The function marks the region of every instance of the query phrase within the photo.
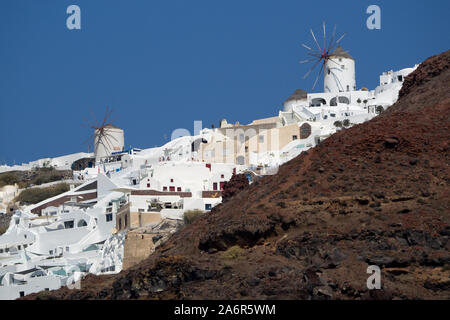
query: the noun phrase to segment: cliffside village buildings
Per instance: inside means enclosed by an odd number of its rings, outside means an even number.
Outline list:
[[[82,153],[51,159],[46,159],[16,167],[0,166],[0,172],[12,170],[28,170],[36,166],[51,165],[59,169],[72,169],[77,186],[62,194],[16,211],[5,234],[0,236],[0,299],[13,299],[35,292],[56,289],[65,285],[75,286],[85,273],[103,274],[120,272],[128,253],[123,251],[127,235],[134,230],[156,226],[161,229],[164,221],[182,220],[184,212],[195,209],[208,212],[222,200],[221,193],[224,183],[236,173],[245,173],[251,182],[260,175],[276,173],[278,166],[319,143],[341,128],[369,120],[396,101],[404,78],[417,67],[382,73],[379,85],[374,90],[356,89],[355,72],[355,60],[339,46],[332,55],[339,64],[333,72],[325,72],[323,93],[309,93],[299,89],[284,101],[282,110],[274,117],[255,120],[249,124],[229,123],[224,119],[218,128],[201,130],[196,135],[179,137],[158,148],[124,150],[124,131],[111,125],[107,129],[114,138],[109,149],[106,143],[97,143],[95,153]],[[0,191],[0,214],[5,213],[8,203],[21,191],[8,185]],[[149,240],[152,246],[157,244],[160,238],[152,236]]]

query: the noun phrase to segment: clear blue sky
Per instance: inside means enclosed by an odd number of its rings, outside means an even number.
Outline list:
[[[0,0],[0,7],[0,163],[18,163],[87,150],[83,142],[92,133],[82,125],[91,110],[100,118],[108,105],[114,110],[115,124],[125,130],[125,146],[150,147],[162,144],[175,128],[186,128],[193,131],[193,120],[202,120],[204,126],[217,125],[221,118],[247,123],[254,119],[276,115],[282,103],[296,88],[311,89],[314,78],[302,80],[306,67],[297,63],[306,57],[300,42],[312,44],[309,27],[319,33],[323,19],[327,22],[330,34],[333,25],[337,24],[338,33],[348,33],[342,43],[356,60],[357,87],[375,88],[380,72],[412,66],[430,56],[449,49],[450,39],[450,0],[418,1],[397,0],[393,1],[356,1],[194,0],[120,0],[114,1],[92,0]],[[365,10],[371,3],[381,6],[382,30],[367,30]],[[81,7],[82,30],[66,29],[66,9],[72,3]],[[317,89],[323,90],[321,80]]]

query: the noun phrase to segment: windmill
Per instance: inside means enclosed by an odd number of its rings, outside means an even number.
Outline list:
[[[327,43],[325,22],[323,22],[323,43],[321,47],[312,29],[310,29],[311,34],[316,45],[317,49],[313,49],[313,48],[302,43],[302,46],[308,50],[307,54],[309,58],[305,60],[299,61],[300,64],[312,63],[311,67],[302,79],[306,79],[316,68],[316,67],[320,65],[320,68],[313,85],[312,89],[314,89],[321,74],[324,72],[328,62],[332,62],[339,66],[339,65],[336,61],[332,59],[332,54],[333,52],[345,36],[344,34],[336,40],[336,24],[334,27],[329,43]]]
[[[111,155],[113,151],[114,152],[123,150],[124,140],[123,130],[116,127],[112,122],[111,118],[112,110],[106,107],[105,115],[102,122],[98,122],[95,116],[91,110],[92,121],[90,122],[85,119],[86,124],[84,125],[87,127],[94,130],[94,133],[87,139],[83,142],[90,148],[92,141],[94,144],[94,152],[96,160],[100,159],[100,158]]]

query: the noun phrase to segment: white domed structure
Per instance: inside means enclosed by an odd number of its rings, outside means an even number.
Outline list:
[[[94,141],[94,152],[96,160],[97,161],[104,157],[110,156],[114,152],[120,152],[124,150],[124,131],[121,129],[111,124],[109,124],[95,130]]]
[[[328,92],[332,93],[354,91],[356,90],[355,69],[355,60],[351,57],[349,53],[345,51],[342,47],[338,46],[330,55],[325,65],[324,82],[324,92]]]
[[[298,89],[294,91],[294,92],[289,98],[284,101],[283,106],[284,112],[288,112],[292,111],[294,107],[299,105],[303,105],[307,106],[308,105],[307,100],[307,92],[301,89]]]

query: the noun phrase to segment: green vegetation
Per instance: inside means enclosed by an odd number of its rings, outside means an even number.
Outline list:
[[[16,182],[19,186],[19,188],[24,188],[28,187],[32,185],[39,185],[51,182],[58,181],[62,180],[66,171],[59,171],[55,169],[50,167],[51,168],[40,168],[34,169],[30,171],[15,171],[3,173],[0,174],[0,187],[7,185],[14,185]]]
[[[0,226],[0,235],[1,235],[7,231],[8,227],[6,226]]]
[[[155,200],[152,200],[150,206],[150,211],[155,212],[160,212],[162,209],[162,204]]]
[[[0,187],[2,187],[6,185],[14,185],[14,184],[19,182],[19,180],[17,176],[13,173],[7,172],[6,173],[0,174]]]
[[[381,114],[384,110],[383,106],[379,105],[377,105],[375,110],[377,114]]]
[[[343,125],[341,121],[335,121],[334,124],[335,127],[340,128],[343,126]]]
[[[235,260],[241,257],[244,252],[244,249],[237,245],[236,245],[229,248],[225,251],[223,252],[222,257],[229,260]]]
[[[38,300],[56,300],[49,291],[40,291],[35,295],[35,299]]]
[[[70,190],[70,185],[63,183],[52,186],[43,188],[37,188],[27,189],[21,192],[15,201],[19,201],[23,204],[29,205],[31,204],[35,204],[39,202],[62,193]]]
[[[201,210],[196,209],[194,210],[188,210],[185,212],[184,213],[184,223],[187,225],[192,223],[193,222],[202,215],[205,213]]]

